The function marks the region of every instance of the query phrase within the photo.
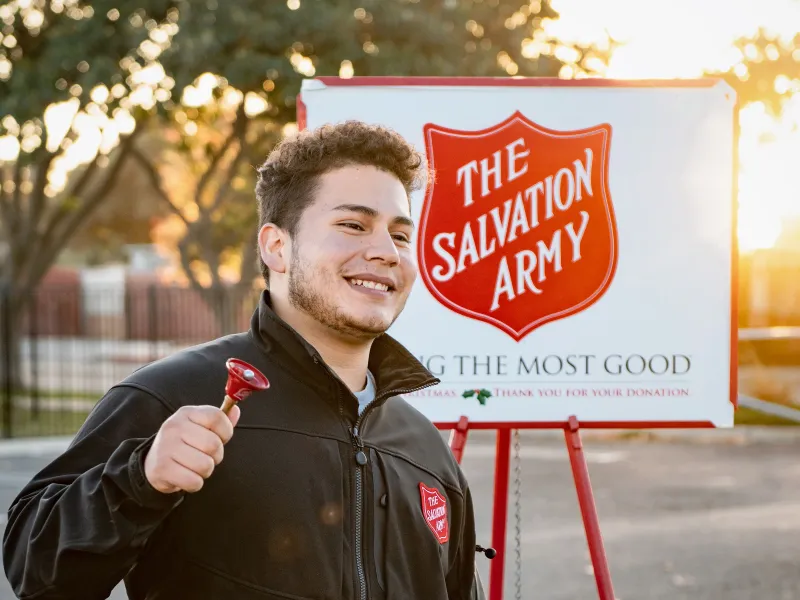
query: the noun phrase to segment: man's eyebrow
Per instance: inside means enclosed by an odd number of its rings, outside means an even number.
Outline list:
[[[371,218],[375,218],[379,216],[378,211],[371,207],[357,204],[342,204],[337,206],[333,209],[334,211],[351,212],[359,213]],[[413,220],[405,216],[397,216],[392,219],[392,223],[404,225],[414,228],[414,224]]]

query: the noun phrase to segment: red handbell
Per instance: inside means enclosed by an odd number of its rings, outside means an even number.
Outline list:
[[[226,396],[221,409],[227,414],[234,405],[240,401],[246,399],[253,391],[268,389],[270,385],[268,379],[257,369],[253,366],[239,359],[231,358],[226,361],[226,367],[228,371],[228,377],[225,389]]]

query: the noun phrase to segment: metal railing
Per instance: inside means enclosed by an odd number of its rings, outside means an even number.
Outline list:
[[[3,438],[75,434],[94,405],[110,387],[140,367],[183,348],[204,342],[224,334],[246,330],[258,299],[258,289],[243,294],[231,289],[218,293],[211,299],[192,289],[150,284],[87,292],[77,285],[49,286],[21,299],[13,297],[9,289],[0,289],[0,367],[2,374],[0,393],[0,426]]]

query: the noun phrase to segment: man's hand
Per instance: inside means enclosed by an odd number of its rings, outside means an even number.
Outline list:
[[[214,469],[223,459],[223,447],[230,439],[240,415],[240,409],[235,405],[227,416],[219,408],[212,406],[184,406],[178,410],[162,424],[146,456],[144,466],[146,478],[155,489],[166,494],[179,491],[196,492],[202,488],[205,480],[211,475]]]

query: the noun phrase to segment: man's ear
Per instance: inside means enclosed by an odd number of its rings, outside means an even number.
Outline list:
[[[285,273],[287,262],[287,246],[288,236],[286,232],[272,223],[267,223],[261,227],[258,237],[258,243],[261,257],[263,261],[270,270],[277,273]]]

